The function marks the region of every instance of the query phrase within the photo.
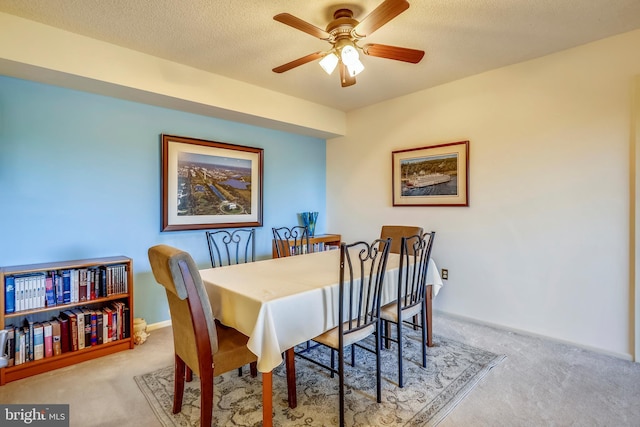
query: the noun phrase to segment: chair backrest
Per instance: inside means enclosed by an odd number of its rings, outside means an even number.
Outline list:
[[[436,232],[432,231],[424,234],[401,238],[401,248],[398,275],[398,306],[399,310],[405,310],[409,308],[423,303],[426,296],[426,280],[429,262]]]
[[[216,329],[210,303],[196,264],[188,253],[167,245],[152,246],[148,251],[148,255],[153,274],[157,282],[165,288],[169,305],[173,331],[175,352],[196,374],[200,373],[199,364],[213,363],[213,356],[218,350],[218,342]]]
[[[255,261],[255,229],[237,229],[232,232],[226,230],[208,231],[206,233],[212,267],[217,267],[230,265]]]
[[[276,253],[278,258],[289,256],[305,254],[310,252],[309,231],[307,227],[303,226],[295,226],[290,228],[286,227],[272,228],[273,236]]]
[[[423,234],[423,228],[415,226],[391,225],[382,226],[380,238],[383,239],[392,238],[390,253],[400,253],[401,243],[401,238],[406,237]]]
[[[343,347],[343,336],[357,332],[373,326],[379,321],[380,313],[381,295],[391,240],[385,240],[377,239],[371,244],[361,241],[350,244],[342,243],[340,253],[339,321],[339,346]]]

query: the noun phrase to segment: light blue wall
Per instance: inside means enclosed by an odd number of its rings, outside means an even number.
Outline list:
[[[153,280],[147,258],[147,247],[161,243],[172,245],[190,252],[201,269],[210,266],[204,231],[161,232],[160,159],[160,134],[164,133],[264,148],[264,198],[263,227],[257,229],[257,257],[271,257],[271,227],[298,224],[297,212],[320,211],[316,233],[325,233],[325,174],[325,140],[318,139],[196,115],[17,79],[0,76],[0,265],[4,266],[118,255],[125,255],[133,258],[135,286],[135,315],[152,323],[169,319],[164,291]]]

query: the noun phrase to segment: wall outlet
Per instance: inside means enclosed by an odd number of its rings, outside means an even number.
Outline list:
[[[448,278],[448,269],[442,269],[441,272],[441,277],[443,280],[447,280]]]

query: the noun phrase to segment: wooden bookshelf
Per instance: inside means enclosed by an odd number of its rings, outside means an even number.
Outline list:
[[[134,349],[133,332],[133,266],[132,259],[122,256],[109,257],[5,267],[0,267],[0,283],[2,287],[0,294],[0,329],[4,329],[9,324],[16,326],[20,325],[27,319],[41,322],[58,316],[61,312],[75,308],[84,307],[95,310],[110,306],[114,302],[123,302],[129,309],[128,330],[129,336],[121,339],[87,347],[74,351],[70,351],[60,354],[0,369],[0,385],[34,375],[46,372],[128,349]],[[9,276],[15,276],[34,273],[114,266],[124,264],[127,287],[126,292],[111,294],[101,297],[77,302],[60,304],[5,313],[6,306],[5,295],[5,279]]]
[[[341,241],[341,234],[325,234],[323,235],[318,235],[309,238],[309,242],[311,250],[311,252],[314,252],[322,250],[328,250],[332,248],[339,248]],[[272,242],[272,257],[275,258],[277,257],[276,241],[275,242],[275,238]],[[289,254],[289,248],[284,248],[284,253]]]

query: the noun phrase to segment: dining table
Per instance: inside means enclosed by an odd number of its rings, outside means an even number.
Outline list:
[[[340,262],[340,250],[328,250],[308,254],[262,260],[253,262],[199,270],[215,317],[223,324],[234,328],[249,337],[247,346],[257,357],[257,369],[262,373],[263,391],[263,427],[272,426],[272,371],[285,360],[287,369],[288,399],[290,408],[296,406],[294,347],[309,340],[338,325],[338,306]],[[387,263],[382,295],[382,304],[397,299],[397,274],[399,266],[399,254],[390,253]],[[431,259],[428,267],[427,294],[428,342],[431,343],[431,301],[443,285],[435,262]]]

